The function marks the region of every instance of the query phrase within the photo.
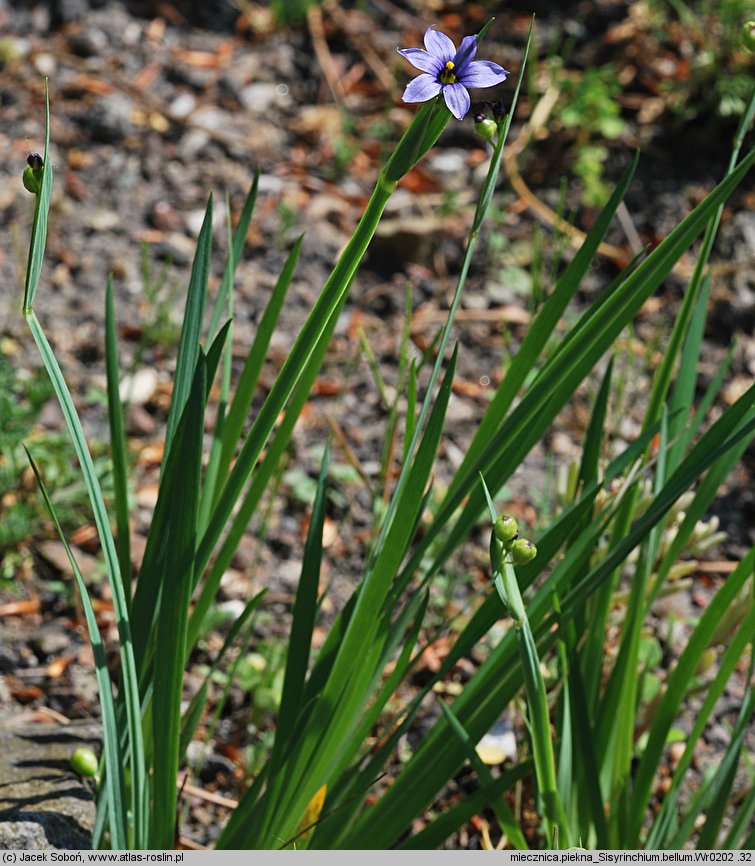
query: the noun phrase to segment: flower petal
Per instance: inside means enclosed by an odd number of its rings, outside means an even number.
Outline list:
[[[424,42],[427,52],[435,57],[444,65],[449,60],[453,59],[456,53],[456,47],[449,37],[442,33],[429,27],[424,36]]]
[[[462,120],[469,110],[470,106],[470,98],[466,89],[459,83],[447,85],[443,87],[443,93],[444,99],[448,108],[457,120]]]
[[[462,75],[466,67],[472,62],[477,50],[477,39],[475,35],[464,37],[460,46],[454,58],[456,76]]]
[[[414,67],[424,72],[436,75],[440,72],[443,66],[440,60],[422,49],[412,48],[406,49],[397,49],[399,54],[406,58]]]
[[[509,73],[498,64],[491,61],[473,61],[468,65],[458,77],[460,82],[466,87],[471,87],[480,88],[489,87],[504,81]]]
[[[436,77],[427,73],[423,73],[412,80],[407,86],[402,97],[402,101],[410,103],[424,102],[429,100],[436,96],[441,90],[441,86]]]

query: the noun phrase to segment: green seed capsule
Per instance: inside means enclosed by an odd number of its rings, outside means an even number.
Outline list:
[[[24,170],[22,180],[24,187],[32,194],[38,195],[41,185],[44,161],[39,153],[31,153],[27,159],[27,165]]]
[[[92,777],[96,776],[98,769],[98,761],[94,752],[89,747],[77,747],[71,755],[71,765],[74,771],[79,775],[83,777]]]
[[[502,544],[506,545],[516,537],[518,530],[517,521],[510,515],[504,514],[499,516],[494,525],[494,530],[496,537]]]
[[[755,20],[749,20],[743,25],[741,33],[742,42],[747,49],[752,52],[755,51]]]
[[[474,114],[475,131],[484,139],[492,143],[498,131],[498,125],[495,120],[483,114]]]
[[[514,541],[510,549],[511,557],[514,563],[520,564],[525,563],[535,558],[537,554],[537,548],[532,542],[525,538],[520,537]]]

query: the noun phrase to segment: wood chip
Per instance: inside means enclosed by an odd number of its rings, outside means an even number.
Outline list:
[[[55,659],[51,662],[48,665],[45,672],[46,677],[50,679],[58,679],[63,675],[70,664],[75,660],[75,656],[67,656]]]
[[[177,786],[183,795],[195,797],[204,801],[208,802],[231,809],[235,809],[239,802],[212,792],[209,792],[190,783],[184,783],[180,777],[177,781]]]
[[[22,616],[27,614],[40,612],[40,602],[38,598],[33,599],[15,601],[0,605],[0,617],[13,616]]]
[[[115,87],[101,78],[88,75],[77,75],[70,85],[72,89],[79,89],[97,95],[110,95],[115,91]]]

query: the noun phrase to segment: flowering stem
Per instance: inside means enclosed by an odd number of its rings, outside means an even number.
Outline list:
[[[423,106],[417,113],[382,172],[355,232],[330,275],[286,360],[239,453],[236,463],[219,496],[217,504],[197,550],[195,576],[202,574],[284,405],[293,391],[302,372],[311,360],[319,339],[347,295],[353,278],[376,229],[384,209],[400,178],[413,167],[437,140],[451,115],[443,104],[434,103]]]
[[[452,115],[440,99],[436,99],[422,106],[407,129],[381,174],[381,179],[395,183],[409,171],[436,142]]]
[[[536,644],[525,608],[514,569],[502,544],[492,530],[490,544],[490,561],[496,589],[506,610],[513,619],[522,667],[529,717],[529,727],[538,789],[542,799],[548,846],[568,847],[571,843],[568,821],[558,792],[555,761],[551,732],[548,701]],[[488,504],[492,523],[496,522],[498,516],[483,477],[479,475]]]

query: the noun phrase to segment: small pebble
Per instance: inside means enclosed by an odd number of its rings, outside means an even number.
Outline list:
[[[245,108],[254,113],[263,114],[267,112],[274,106],[282,103],[283,99],[278,91],[276,84],[264,82],[250,84],[241,91],[240,96],[241,101]]]
[[[197,102],[195,97],[190,92],[185,92],[178,95],[170,104],[169,111],[172,117],[179,119],[185,118],[195,110]]]
[[[200,231],[205,217],[205,209],[196,209],[185,216],[185,223],[189,234],[194,237],[198,237]],[[215,231],[222,229],[226,223],[226,218],[224,202],[221,200],[216,200],[213,210],[212,225]]]
[[[71,642],[71,638],[69,634],[62,630],[51,628],[46,628],[38,637],[32,641],[32,645],[35,651],[41,659],[45,659],[49,657],[58,655],[70,648]]]
[[[178,147],[178,155],[182,161],[189,162],[197,156],[210,141],[210,137],[208,133],[203,130],[192,128],[187,131],[181,138]]]
[[[146,367],[138,370],[132,375],[124,376],[120,383],[119,392],[121,401],[127,401],[134,406],[143,406],[151,399],[157,389],[158,375],[154,368]]]
[[[466,180],[467,173],[465,161],[467,153],[466,151],[455,149],[446,149],[431,153],[428,157],[428,166],[436,173],[440,175],[463,177]]]
[[[228,124],[228,113],[222,110],[212,107],[202,107],[195,112],[192,119],[196,127],[200,127],[212,131],[223,130],[227,128]]]

